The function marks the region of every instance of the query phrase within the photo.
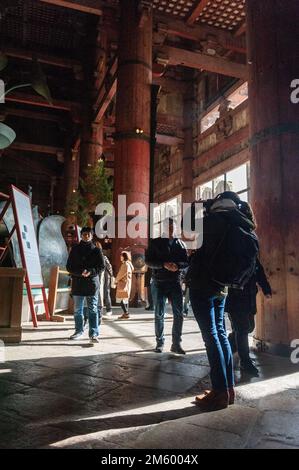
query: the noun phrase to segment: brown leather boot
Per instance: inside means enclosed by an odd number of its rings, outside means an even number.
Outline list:
[[[215,411],[223,409],[228,407],[229,403],[229,394],[227,390],[223,391],[217,391],[213,390],[205,394],[200,395],[195,398],[195,402],[198,407],[203,411]]]
[[[235,392],[233,387],[232,387],[228,389],[229,399],[229,405],[233,405],[235,400]],[[205,398],[207,398],[207,394],[208,395],[213,391],[209,390],[205,390],[202,394],[196,396],[195,399],[196,402],[200,402]]]

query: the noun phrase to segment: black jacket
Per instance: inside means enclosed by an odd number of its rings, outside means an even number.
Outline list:
[[[269,283],[265,274],[264,269],[262,265],[258,259],[257,260],[256,269],[255,273],[248,283],[244,286],[243,290],[237,289],[228,289],[228,295],[226,300],[225,309],[226,312],[232,314],[248,315],[252,315],[256,314],[257,308],[256,301],[256,297],[258,290],[259,285],[265,295],[272,294],[271,287]]]
[[[101,250],[92,243],[88,243],[82,241],[72,248],[68,258],[66,266],[72,277],[72,295],[85,296],[91,296],[96,295],[99,287],[99,274],[104,268],[104,259]],[[91,273],[89,277],[86,278],[82,276],[82,273],[85,269]]]
[[[234,224],[243,228],[248,231],[253,231],[255,225],[248,219],[237,209],[230,209],[228,210],[211,212],[203,218],[203,234],[202,232],[203,241],[202,245],[192,256],[190,260],[190,267],[186,277],[187,282],[190,287],[201,291],[205,297],[205,295],[214,295],[221,292],[222,288],[216,282],[212,281],[209,275],[209,264],[213,258],[220,244],[227,227]]]
[[[152,270],[152,278],[157,282],[180,282],[180,271],[188,266],[188,256],[185,244],[179,239],[174,238],[172,246],[170,246],[168,238],[159,237],[151,240],[145,254],[145,262]],[[172,272],[164,268],[163,265],[166,262],[172,262],[178,264],[179,270],[175,272]]]

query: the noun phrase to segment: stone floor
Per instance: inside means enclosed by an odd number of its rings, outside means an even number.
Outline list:
[[[295,365],[287,358],[280,358],[261,354],[255,358],[262,373],[259,378],[250,379],[236,371],[237,389],[237,403],[225,410],[203,414],[193,404],[194,395],[209,385],[207,359],[200,334],[193,318],[185,319],[183,345],[187,352],[185,357],[170,354],[172,317],[169,313],[166,322],[166,353],[154,354],[153,314],[141,310],[133,310],[129,321],[116,321],[118,309],[114,309],[113,320],[103,320],[101,332],[101,342],[97,345],[89,345],[87,338],[73,343],[67,339],[73,331],[73,319],[67,316],[65,323],[42,322],[37,330],[29,324],[24,325],[22,344],[5,347],[5,362],[0,363],[0,448],[33,448],[162,449],[246,448],[291,449],[299,448],[299,365]]]

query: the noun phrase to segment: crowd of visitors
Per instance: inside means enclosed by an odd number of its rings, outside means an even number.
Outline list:
[[[259,258],[259,245],[256,233],[256,223],[250,205],[242,200],[235,192],[225,191],[212,200],[203,201],[204,209],[202,229],[203,243],[199,249],[188,252],[184,242],[176,236],[174,219],[169,218],[164,221],[165,226],[161,237],[150,240],[145,255],[146,270],[145,283],[149,305],[145,310],[154,311],[154,318],[156,342],[155,353],[163,353],[165,347],[164,324],[167,301],[171,306],[173,317],[171,353],[185,355],[182,345],[182,334],[183,322],[191,308],[202,335],[210,366],[211,389],[195,397],[195,403],[204,411],[218,410],[233,404],[235,399],[233,354],[239,357],[241,370],[252,375],[258,375],[259,371],[250,356],[248,336],[255,327],[256,297],[259,285],[267,299],[271,298],[272,292]],[[129,303],[132,285],[133,267],[130,251],[123,251],[120,256],[120,267],[114,280],[112,267],[108,258],[103,254],[99,240],[94,236],[91,228],[83,227],[81,231],[81,241],[71,249],[66,266],[72,277],[72,295],[74,302],[75,333],[69,339],[74,340],[81,339],[88,321],[90,342],[95,343],[99,341],[99,330],[102,316],[108,318],[112,316],[111,288],[116,286],[115,299],[122,309],[119,320],[130,320]],[[231,322],[231,333],[227,335],[225,323],[225,311]],[[195,202],[189,210],[193,227],[195,216]],[[107,314],[102,314],[105,305]]]

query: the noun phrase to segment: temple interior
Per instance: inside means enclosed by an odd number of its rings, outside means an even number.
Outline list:
[[[0,0],[0,448],[155,449],[293,449],[299,448],[299,243],[298,239],[299,192],[299,0]],[[225,191],[233,192],[252,206],[260,248],[260,259],[272,289],[270,300],[258,292],[255,328],[249,338],[251,355],[260,372],[258,377],[249,377],[235,366],[236,405],[210,413],[202,413],[192,402],[194,395],[210,387],[209,364],[204,342],[192,310],[184,319],[182,341],[186,354],[181,357],[170,352],[173,316],[171,301],[166,302],[165,333],[165,353],[153,353],[155,342],[154,311],[147,309],[149,297],[144,256],[151,235],[138,223],[136,236],[119,228],[122,220],[129,226],[133,219],[132,204],[141,204],[150,215],[153,238],[161,235],[161,224],[167,213],[180,221],[186,204],[213,199]],[[100,237],[103,253],[109,259],[116,277],[123,250],[131,252],[133,267],[128,320],[118,321],[121,309],[112,288],[112,317],[101,320],[99,344],[69,341],[74,325],[70,280],[66,265],[71,247],[80,240],[80,230],[84,225],[97,231],[101,218],[98,205],[104,203],[115,209],[116,233]],[[30,258],[31,240],[41,274],[36,272],[35,258]],[[233,328],[226,318],[228,333]]]

